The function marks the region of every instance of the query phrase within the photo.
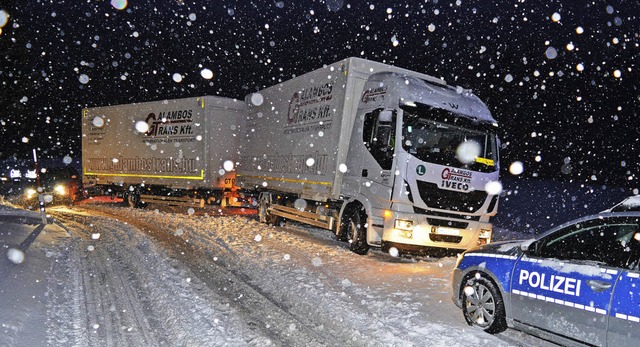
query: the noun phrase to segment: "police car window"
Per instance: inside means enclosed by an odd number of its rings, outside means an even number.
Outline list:
[[[602,224],[596,224],[588,222],[581,225],[576,225],[560,231],[551,235],[544,241],[539,253],[539,256],[567,260],[591,261],[614,267],[629,268],[637,267],[638,259],[640,252],[640,239],[639,235],[640,223],[635,222],[609,222]]]

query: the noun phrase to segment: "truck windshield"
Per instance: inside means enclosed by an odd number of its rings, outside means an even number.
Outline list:
[[[406,151],[422,161],[482,172],[494,172],[497,168],[497,146],[495,134],[487,131],[471,129],[443,122],[423,118],[411,113],[411,109],[404,108],[402,135],[402,147]],[[449,119],[455,118],[453,114],[441,109],[431,109],[450,114]]]

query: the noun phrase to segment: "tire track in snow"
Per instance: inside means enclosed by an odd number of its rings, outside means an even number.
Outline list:
[[[126,305],[119,296],[130,296],[134,309],[125,309],[127,315],[139,305],[144,315],[135,314],[140,319],[148,319],[153,331],[148,331],[148,336],[154,336],[159,342],[145,342],[140,332],[133,330],[131,339],[123,340],[114,339],[121,322],[103,321],[105,331],[114,335],[100,340],[92,337],[90,344],[137,345],[205,345],[209,346],[238,345],[251,345],[260,346],[279,345],[278,341],[284,341],[281,345],[296,345],[279,339],[260,322],[238,319],[238,305],[233,301],[243,293],[235,290],[236,280],[227,280],[228,276],[221,274],[217,276],[233,295],[220,297],[219,288],[210,289],[180,263],[167,257],[167,253],[180,253],[169,246],[160,251],[144,232],[108,217],[92,216],[80,216],[77,211],[51,212],[67,225],[77,224],[73,231],[84,239],[97,230],[103,235],[94,242],[79,241],[78,252],[82,252],[91,243],[95,243],[95,250],[86,253],[87,263],[82,267],[84,272],[93,271],[85,282],[86,287],[102,286],[102,288],[117,287],[120,282],[132,288],[130,292],[118,291],[97,298],[95,293],[85,301],[93,300],[98,303],[88,309],[98,317],[109,314],[109,300],[121,311]],[[92,327],[85,327],[89,334],[94,333]],[[114,274],[118,281],[108,281]],[[130,274],[126,279],[121,273]],[[108,268],[103,264],[112,264]]]
[[[102,288],[98,292],[101,297],[99,310],[107,327],[103,329],[94,327],[100,337],[105,336],[107,345],[155,345],[159,342],[152,338],[152,329],[142,310],[141,303],[133,289],[128,283],[133,283],[125,278],[128,268],[120,259],[111,257],[115,253],[110,250],[106,252],[103,248],[111,248],[110,244],[99,246],[92,252],[96,253],[86,257],[89,262],[89,269],[100,269],[104,272],[94,274],[92,277],[96,285],[91,288]],[[127,334],[134,326],[137,334]],[[115,264],[120,268],[116,272],[114,269]],[[118,332],[114,338],[110,332]],[[137,337],[130,340],[129,337]],[[104,235],[109,239],[109,235]]]
[[[89,313],[86,309],[86,294],[83,288],[83,271],[79,253],[77,249],[80,242],[79,236],[76,234],[64,244],[58,247],[58,252],[48,282],[48,292],[51,299],[47,308],[47,318],[48,344],[53,346],[62,345],[71,345],[84,346],[89,345],[89,339],[86,327]]]
[[[111,209],[107,208],[101,211],[134,223],[144,230],[156,230],[160,238],[187,244],[190,253],[198,250],[208,255],[209,259],[219,255],[218,262],[274,305],[291,316],[296,327],[312,330],[321,342],[330,345],[341,345],[345,343],[355,346],[387,346],[389,341],[411,345],[411,340],[403,339],[401,331],[394,325],[388,325],[388,320],[381,315],[373,315],[363,302],[362,295],[371,300],[369,288],[352,287],[350,283],[344,284],[344,280],[352,275],[359,276],[363,271],[353,267],[364,259],[369,266],[376,266],[380,263],[352,254],[343,243],[325,237],[321,240],[309,233],[302,239],[281,228],[275,228],[236,217],[224,219],[199,219],[182,215],[161,214],[152,211]],[[282,262],[283,253],[292,255],[290,260]],[[285,289],[279,287],[280,284],[292,286]],[[384,314],[385,308],[381,307],[379,311]],[[434,328],[441,327],[426,323]],[[282,278],[288,278],[285,284]]]
[[[292,314],[278,301],[251,283],[251,279],[241,272],[235,271],[228,265],[230,259],[239,260],[231,254],[232,250],[225,247],[218,247],[216,254],[226,254],[230,257],[221,256],[218,261],[211,266],[211,263],[203,263],[201,256],[202,250],[178,238],[173,238],[156,226],[139,221],[129,221],[129,222],[150,233],[158,240],[170,247],[169,243],[173,243],[176,251],[175,256],[190,267],[211,289],[218,290],[230,300],[236,308],[242,312],[249,325],[261,330],[275,340],[286,346],[332,346],[341,344],[340,340],[322,334],[314,330],[313,323]],[[216,243],[211,243],[210,247],[215,247]]]
[[[474,344],[514,345],[516,339],[523,346],[541,345],[538,341],[516,335],[492,336],[466,326],[449,300],[446,269],[453,266],[455,258],[427,259],[407,264],[404,260],[384,257],[377,251],[365,257],[357,256],[348,251],[346,244],[337,242],[327,231],[317,235],[315,230],[292,225],[285,228],[274,228],[240,217],[208,218],[141,210],[96,206],[90,206],[91,214],[111,216],[136,226],[162,244],[172,257],[189,266],[193,274],[197,274],[211,291],[215,291],[228,300],[230,306],[239,311],[252,331],[260,331],[273,340],[275,345],[348,345],[352,346],[423,345],[427,340],[436,345],[459,346]],[[288,322],[304,329],[311,329],[313,334],[300,333],[286,327]],[[279,319],[288,316],[270,315],[269,307],[291,316],[289,320]],[[257,339],[247,339],[249,345],[268,345]]]
[[[241,271],[237,271],[229,264],[233,262],[240,264],[241,260],[235,253],[223,243],[212,242],[203,247],[201,243],[196,245],[167,233],[165,224],[161,229],[158,225],[129,217],[124,219],[123,214],[116,215],[108,211],[94,212],[104,214],[121,220],[136,227],[152,236],[167,248],[173,250],[173,256],[190,267],[192,271],[211,289],[226,297],[237,310],[242,313],[249,326],[261,331],[275,341],[287,346],[341,345],[344,340],[336,337],[341,335],[317,330],[317,322],[311,317],[292,314],[282,302],[252,283],[252,279],[248,277]],[[208,259],[213,259],[212,254],[220,254],[218,261],[203,261],[203,255]]]
[[[304,266],[297,267],[292,282],[300,291],[300,296],[292,297],[289,290],[280,290],[269,284],[269,279],[250,277],[257,272],[246,270],[262,266],[261,276],[274,277],[274,284],[279,282],[277,277],[284,275],[281,271],[271,267],[273,258],[285,254],[297,255],[299,259],[306,259],[310,266],[318,256],[318,239],[310,235],[305,235],[304,240],[292,239],[288,232],[261,224],[250,222],[240,222],[241,230],[234,229],[234,235],[225,235],[224,230],[220,233],[203,231],[212,227],[205,221],[198,221],[188,217],[177,215],[169,220],[163,219],[161,226],[148,224],[146,217],[157,214],[138,210],[125,210],[128,212],[116,214],[121,218],[125,214],[129,223],[135,223],[145,230],[154,229],[164,237],[188,243],[191,251],[195,248],[209,255],[210,259],[217,255],[217,263],[222,265],[258,293],[290,316],[295,327],[300,327],[312,331],[319,340],[328,345],[340,345],[349,340],[350,345],[373,346],[386,344],[379,340],[380,336],[370,335],[369,324],[372,318],[377,326],[384,326],[383,322],[362,312],[359,308],[333,294],[349,295],[350,289],[345,287],[341,281],[342,277],[335,282],[336,274],[318,265],[309,270]],[[340,258],[353,256],[343,243],[328,239],[321,240],[324,260],[336,255]],[[322,309],[324,304],[333,307],[345,304],[340,310],[345,312],[346,317],[334,315],[335,311]],[[251,239],[250,243],[260,245],[268,239],[274,238],[267,248],[259,246],[257,250],[246,244],[245,236]],[[263,235],[260,242],[256,241],[252,235],[256,234]],[[177,230],[182,230],[178,239],[172,234]],[[309,271],[315,276],[320,277],[309,280]],[[200,231],[196,233],[186,232],[195,228]],[[189,222],[184,224],[181,218],[189,218]],[[107,210],[106,214],[111,214],[115,211]],[[360,312],[354,318],[353,311]],[[363,321],[361,317],[367,317],[367,322]],[[251,257],[247,257],[247,252],[251,252]],[[330,289],[323,289],[317,290],[326,286]],[[232,220],[230,224],[238,225]],[[215,219],[207,221],[221,221]]]
[[[77,237],[74,241],[74,250],[75,260],[74,273],[80,278],[80,282],[76,284],[84,294],[83,306],[87,310],[82,310],[84,317],[83,321],[89,344],[94,345],[120,346],[127,345],[156,345],[160,342],[153,338],[154,330],[147,320],[140,303],[127,275],[127,266],[114,250],[115,246],[114,230],[105,229],[99,247],[93,246],[93,242],[87,238],[92,234],[86,227],[87,223],[77,223],[78,218],[69,219],[61,217],[65,224],[71,227]],[[135,334],[130,331],[135,327]],[[90,246],[95,248],[89,252]],[[126,332],[128,326],[131,330]],[[119,268],[114,270],[114,265]]]

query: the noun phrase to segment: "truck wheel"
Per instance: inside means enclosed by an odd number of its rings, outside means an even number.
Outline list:
[[[360,206],[351,209],[343,220],[341,227],[340,239],[344,241],[348,241],[350,245],[350,250],[355,253],[361,255],[367,254],[369,247],[366,240],[366,215]]]
[[[462,308],[465,319],[469,325],[474,325],[481,328],[488,333],[495,334],[504,331],[507,327],[504,303],[498,289],[493,282],[483,277],[477,275],[464,283],[468,284],[463,288],[462,299]]]
[[[221,203],[221,198],[215,195],[211,195],[207,197],[206,201],[207,205],[220,205]]]
[[[138,192],[134,190],[135,191],[129,191],[125,193],[124,200],[129,207],[136,208],[140,206],[140,196]]]
[[[277,225],[280,221],[280,217],[278,216],[273,215],[269,213],[268,208],[270,204],[267,200],[266,198],[262,198],[259,200],[258,207],[258,212],[259,220],[261,223],[265,223],[271,225]]]
[[[125,207],[129,207],[129,203],[128,198],[129,194],[127,192],[123,192],[122,195],[122,199],[121,206]]]

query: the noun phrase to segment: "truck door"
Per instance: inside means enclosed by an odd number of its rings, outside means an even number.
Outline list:
[[[376,109],[364,115],[364,122],[362,134],[363,138],[363,142],[367,150],[364,155],[361,174],[362,180],[362,185],[359,190],[369,197],[376,207],[381,208],[388,208],[390,204],[391,193],[395,175],[394,176],[395,144],[396,122],[397,116],[396,111],[380,109]]]

